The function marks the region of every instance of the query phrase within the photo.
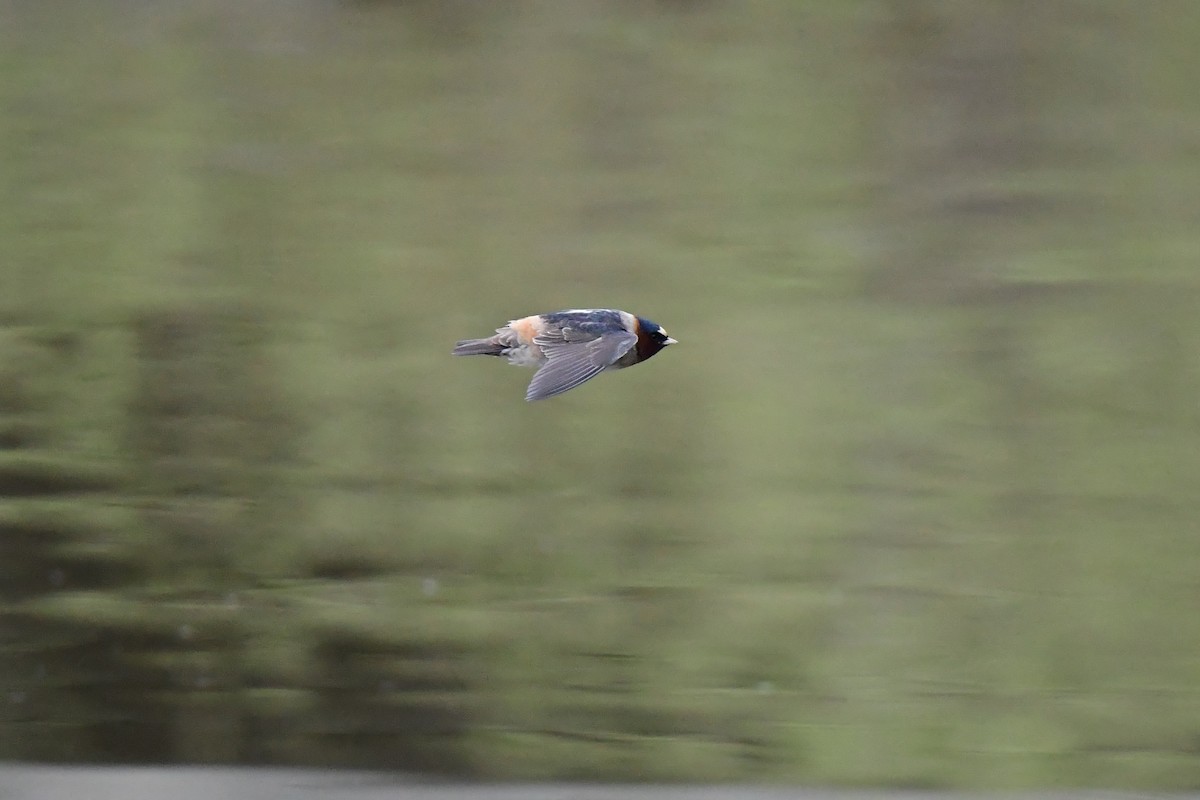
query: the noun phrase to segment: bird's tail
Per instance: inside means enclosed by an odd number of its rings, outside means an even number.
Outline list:
[[[507,347],[502,343],[497,341],[498,337],[491,337],[483,339],[470,339],[457,342],[452,352],[453,355],[489,355],[500,356]]]

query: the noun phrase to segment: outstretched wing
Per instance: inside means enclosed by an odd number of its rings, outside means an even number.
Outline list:
[[[548,361],[534,374],[526,395],[526,401],[535,401],[563,393],[594,377],[630,350],[637,341],[636,335],[628,331],[606,332],[598,335],[585,329],[566,327],[534,339]]]

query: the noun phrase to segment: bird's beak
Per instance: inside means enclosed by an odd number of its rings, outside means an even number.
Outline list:
[[[671,337],[667,337],[663,343],[664,346],[670,345],[679,343],[678,341]]]

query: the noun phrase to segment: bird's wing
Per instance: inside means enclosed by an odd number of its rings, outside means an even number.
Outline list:
[[[561,332],[552,332],[534,339],[546,357],[546,362],[535,374],[527,391],[526,400],[531,401],[547,398],[567,391],[594,377],[630,350],[637,341],[637,335],[625,331],[604,333],[599,335],[568,328]]]

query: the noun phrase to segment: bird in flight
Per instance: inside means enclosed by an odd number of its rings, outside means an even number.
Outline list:
[[[513,319],[488,338],[460,340],[451,352],[455,355],[487,355],[505,357],[510,364],[538,367],[526,392],[526,401],[540,400],[560,394],[576,387],[606,370],[625,368],[649,359],[665,347],[677,343],[661,326],[651,320],[615,309],[572,309]]]

